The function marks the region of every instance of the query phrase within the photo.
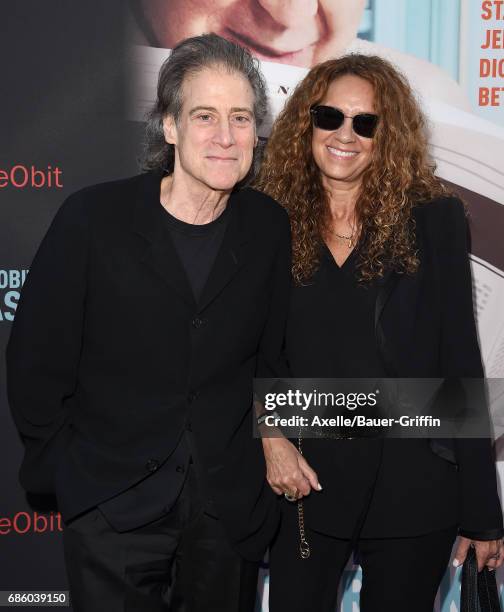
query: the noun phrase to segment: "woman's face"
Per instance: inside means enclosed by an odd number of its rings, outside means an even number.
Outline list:
[[[356,35],[365,5],[365,0],[139,0],[141,13],[154,36],[156,46],[172,48],[183,39],[205,33],[212,32],[246,47],[259,59],[307,67],[342,54]]]
[[[353,131],[351,117],[361,113],[375,113],[373,86],[367,81],[355,75],[344,75],[331,83],[325,96],[319,104],[337,108],[343,112],[346,117],[340,128],[333,131],[324,130],[313,126],[312,143],[312,151],[315,162],[320,170],[324,182],[327,186],[336,185],[352,187],[360,184],[363,173],[370,164],[373,147],[373,139],[360,136]]]

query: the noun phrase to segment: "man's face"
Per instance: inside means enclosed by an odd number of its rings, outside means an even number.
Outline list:
[[[220,67],[203,70],[185,79],[182,89],[183,104],[180,116],[177,122],[170,116],[166,117],[163,123],[165,138],[167,142],[175,146],[175,158],[174,177],[181,176],[189,188],[209,188],[213,190],[228,191],[247,175],[252,163],[253,153],[257,140],[253,111],[254,97],[252,89],[246,78],[237,73],[231,73]]]
[[[183,39],[197,35],[212,32],[246,47],[259,59],[307,67],[342,54],[356,35],[366,0],[140,0],[142,12],[155,37],[157,46],[172,48]]]
[[[331,131],[313,127],[312,142],[312,151],[315,162],[321,172],[323,181],[327,185],[359,185],[363,173],[370,164],[373,150],[373,139],[360,136],[353,131],[352,122],[350,118],[360,113],[375,113],[373,86],[367,81],[355,75],[345,75],[332,82],[325,96],[319,104],[337,108],[343,112],[346,117],[339,129]]]

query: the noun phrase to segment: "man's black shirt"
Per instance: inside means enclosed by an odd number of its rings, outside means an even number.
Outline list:
[[[202,225],[195,225],[181,221],[166,211],[165,219],[170,235],[192,288],[196,302],[198,302],[223,239],[228,222],[229,214],[228,206],[213,222]]]

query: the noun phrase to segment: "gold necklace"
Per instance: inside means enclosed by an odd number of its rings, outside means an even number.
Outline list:
[[[354,245],[354,239],[353,241],[354,236],[354,232],[349,236],[342,235],[338,233],[333,230],[334,235],[338,238],[349,241],[348,242],[348,248],[351,249]]]

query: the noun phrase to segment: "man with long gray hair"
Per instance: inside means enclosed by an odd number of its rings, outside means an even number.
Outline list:
[[[36,256],[22,294],[8,348],[8,387],[13,416],[26,447],[20,481],[29,492],[55,493],[65,522],[64,545],[74,611],[122,610],[253,611],[259,562],[277,525],[276,499],[266,480],[261,441],[252,435],[252,377],[278,375],[290,278],[290,238],[287,214],[272,199],[245,186],[253,174],[258,129],[267,111],[265,87],[254,59],[242,48],[215,35],[203,35],[180,42],[160,69],[157,103],[149,116],[143,174],[124,180],[93,186],[70,196],[58,212]]]

